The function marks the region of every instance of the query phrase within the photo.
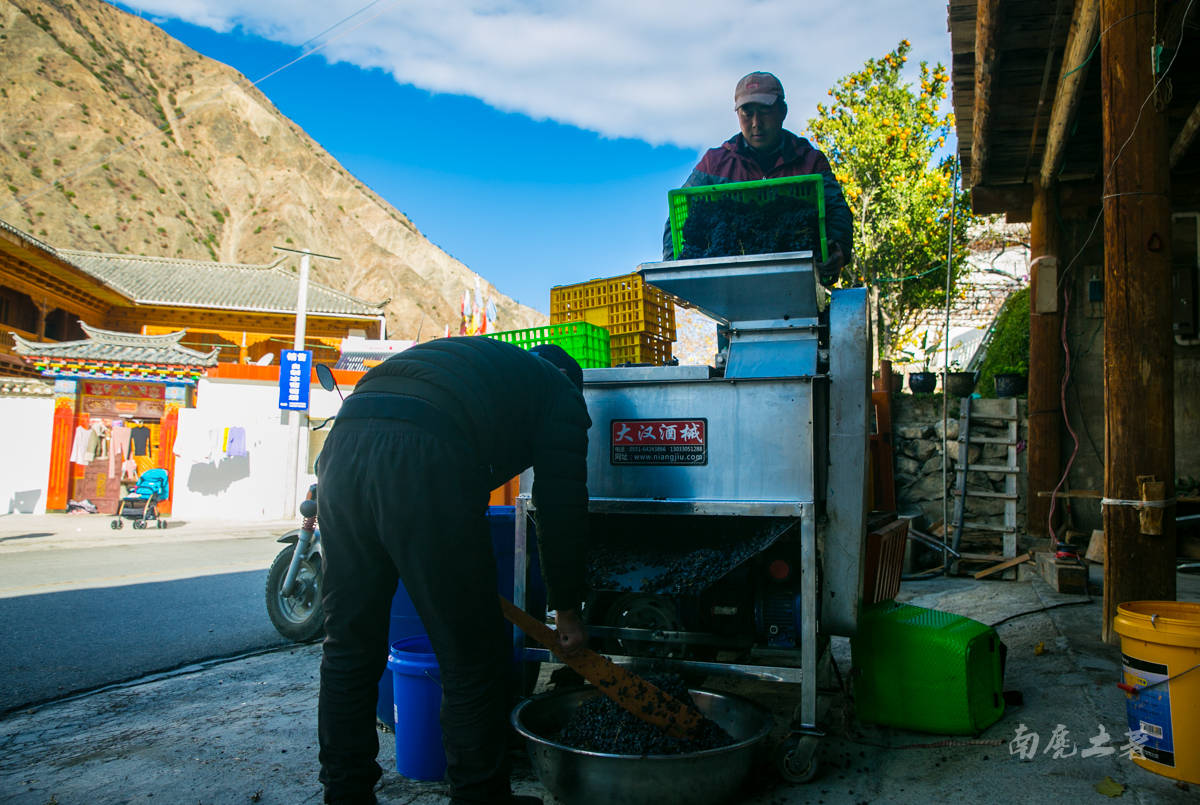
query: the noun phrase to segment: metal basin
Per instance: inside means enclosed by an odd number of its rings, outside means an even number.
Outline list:
[[[757,748],[773,728],[772,715],[760,706],[736,695],[693,689],[689,691],[698,709],[729,732],[736,742],[723,748],[673,755],[621,755],[583,751],[565,746],[547,737],[558,734],[576,707],[592,696],[601,695],[595,688],[585,687],[527,699],[517,706],[511,716],[512,725],[525,737],[533,765],[543,785],[564,805],[675,805],[706,805],[730,801],[737,793],[751,768]]]

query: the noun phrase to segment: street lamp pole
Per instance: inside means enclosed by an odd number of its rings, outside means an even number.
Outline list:
[[[289,412],[285,410],[282,414],[283,421],[290,429],[290,447],[285,464],[285,476],[288,480],[284,493],[284,513],[290,514],[296,511],[301,495],[302,477],[307,475],[306,469],[308,461],[307,426],[308,417],[306,411]],[[312,253],[309,249],[298,250],[275,246],[276,250],[300,255],[299,285],[297,298],[293,350],[298,351],[304,350],[305,344],[309,276],[312,257],[339,261],[338,257]],[[305,378],[303,382],[310,382],[310,378]]]

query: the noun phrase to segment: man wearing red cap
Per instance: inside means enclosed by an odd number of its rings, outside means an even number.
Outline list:
[[[718,147],[707,151],[682,187],[688,187],[814,174],[824,176],[826,233],[829,244],[829,260],[816,266],[823,283],[832,284],[852,254],[853,223],[851,214],[827,158],[806,140],[783,128],[787,108],[781,83],[772,73],[752,72],[742,78],[735,87],[734,102],[741,131]],[[664,260],[674,259],[669,223],[664,236]]]

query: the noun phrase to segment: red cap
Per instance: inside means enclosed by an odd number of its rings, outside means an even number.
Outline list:
[[[784,91],[780,82],[773,74],[765,72],[752,72],[743,77],[738,83],[735,90],[735,110],[748,103],[756,103],[769,106],[784,98]]]

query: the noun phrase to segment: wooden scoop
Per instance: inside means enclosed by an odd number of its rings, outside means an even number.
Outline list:
[[[501,608],[505,617],[590,682],[605,695],[634,716],[663,730],[672,737],[686,739],[698,734],[704,717],[691,704],[681,701],[605,657],[589,649],[569,657],[560,654],[559,642],[554,630],[517,607],[503,596],[500,596]]]

